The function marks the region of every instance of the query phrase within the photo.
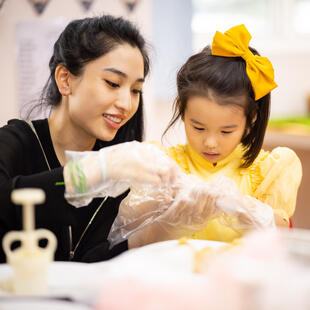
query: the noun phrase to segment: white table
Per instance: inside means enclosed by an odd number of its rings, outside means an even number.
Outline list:
[[[5,292],[0,291],[0,310],[20,309],[24,310],[28,308],[33,310],[38,309],[51,309],[55,310],[62,309],[64,310],[69,309],[81,310],[92,309],[96,304],[102,286],[116,279],[132,277],[139,279],[146,279],[159,285],[162,283],[180,283],[180,281],[197,281],[197,275],[193,274],[193,249],[199,249],[206,246],[216,248],[226,245],[221,242],[194,240],[190,240],[190,245],[179,245],[177,240],[168,241],[157,243],[128,251],[109,261],[89,264],[69,262],[54,262],[50,265],[48,277],[49,294],[45,300],[30,300],[28,307],[24,298],[20,303],[17,298]],[[10,266],[4,264],[0,266],[0,281],[13,274]],[[70,298],[73,302],[66,302],[61,298]]]

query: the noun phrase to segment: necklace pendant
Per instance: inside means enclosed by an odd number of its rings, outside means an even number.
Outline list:
[[[70,261],[73,259],[75,254],[74,251],[70,251],[69,258]]]

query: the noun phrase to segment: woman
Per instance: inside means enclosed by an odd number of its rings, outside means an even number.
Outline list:
[[[86,208],[76,208],[66,202],[64,195],[63,176],[64,167],[66,163],[65,150],[80,151],[96,151],[104,147],[134,140],[141,141],[143,136],[143,111],[142,88],[144,80],[149,70],[149,60],[145,47],[145,42],[137,29],[128,21],[110,16],[104,16],[71,21],[54,44],[54,51],[49,63],[50,76],[41,96],[41,103],[52,106],[52,113],[48,119],[37,120],[30,123],[20,120],[12,120],[0,130],[0,236],[1,240],[6,232],[22,228],[21,207],[13,205],[10,200],[11,191],[16,188],[35,187],[42,188],[46,194],[46,202],[36,209],[36,226],[50,229],[57,237],[58,245],[55,255],[55,260],[69,260],[90,262],[108,259],[127,249],[127,242],[122,243],[109,250],[107,236],[118,211],[119,202],[126,196],[126,192],[114,198],[95,199]],[[124,146],[115,149],[109,163],[107,158],[105,164],[108,168],[105,180],[113,179],[115,183],[119,178],[131,180],[146,181],[153,183],[160,182],[164,168],[158,169],[152,165],[152,161],[141,163],[137,157],[137,143],[133,142],[133,146],[129,146],[124,160]],[[5,262],[5,256],[1,247],[0,262]]]

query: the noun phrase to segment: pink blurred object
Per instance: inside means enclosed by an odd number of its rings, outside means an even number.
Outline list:
[[[310,310],[310,231],[292,230],[280,231],[270,230],[252,232],[245,236],[238,245],[219,252],[210,259],[206,258],[201,274],[193,274],[184,279],[179,275],[186,274],[181,268],[178,274],[168,272],[169,268],[165,267],[166,272],[161,273],[161,277],[153,280],[145,269],[142,276],[120,277],[111,281],[107,281],[102,289],[98,305],[96,310],[119,310],[123,309],[134,310],[201,310],[245,310],[249,309],[272,310],[278,309],[285,310]],[[185,257],[179,257],[178,264],[183,260],[185,265]],[[158,275],[163,267],[157,265]],[[156,272],[155,263],[153,269],[149,272]],[[141,264],[143,264],[143,258],[140,254]],[[159,259],[154,255],[154,260]],[[126,268],[131,268],[129,263]]]
[[[208,301],[206,297],[206,293],[201,285],[195,287],[188,285],[180,284],[176,284],[172,286],[167,284],[158,284],[152,283],[146,280],[137,279],[126,277],[106,284],[102,289],[102,291],[98,305],[95,310],[148,310],[190,310],[206,310],[208,306]]]
[[[267,230],[253,232],[249,234],[242,240],[240,244],[218,256],[208,264],[208,268],[206,272],[209,283],[208,295],[209,299],[210,309],[222,310],[231,309],[229,310],[249,309],[272,310],[276,309],[287,310],[293,309],[304,310],[310,309],[310,300],[309,296],[310,288],[310,256],[306,257],[309,253],[301,252],[306,243],[309,250],[310,232],[298,232],[294,235],[292,231],[281,231]],[[299,247],[297,239],[300,243]]]

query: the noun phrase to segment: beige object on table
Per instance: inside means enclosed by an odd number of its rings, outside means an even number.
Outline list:
[[[47,294],[47,269],[49,264],[53,259],[57,243],[55,235],[51,231],[44,229],[39,229],[35,230],[34,218],[34,205],[44,202],[45,198],[45,192],[40,189],[29,188],[25,189],[19,189],[12,192],[11,198],[14,203],[23,205],[23,231],[12,231],[7,233],[3,239],[3,248],[7,258],[7,262],[12,268],[14,273],[5,286],[6,289],[15,294],[20,295],[42,295]],[[14,241],[21,241],[21,247],[14,250],[10,249]],[[48,242],[45,248],[39,247],[38,242],[42,239],[47,239]]]

